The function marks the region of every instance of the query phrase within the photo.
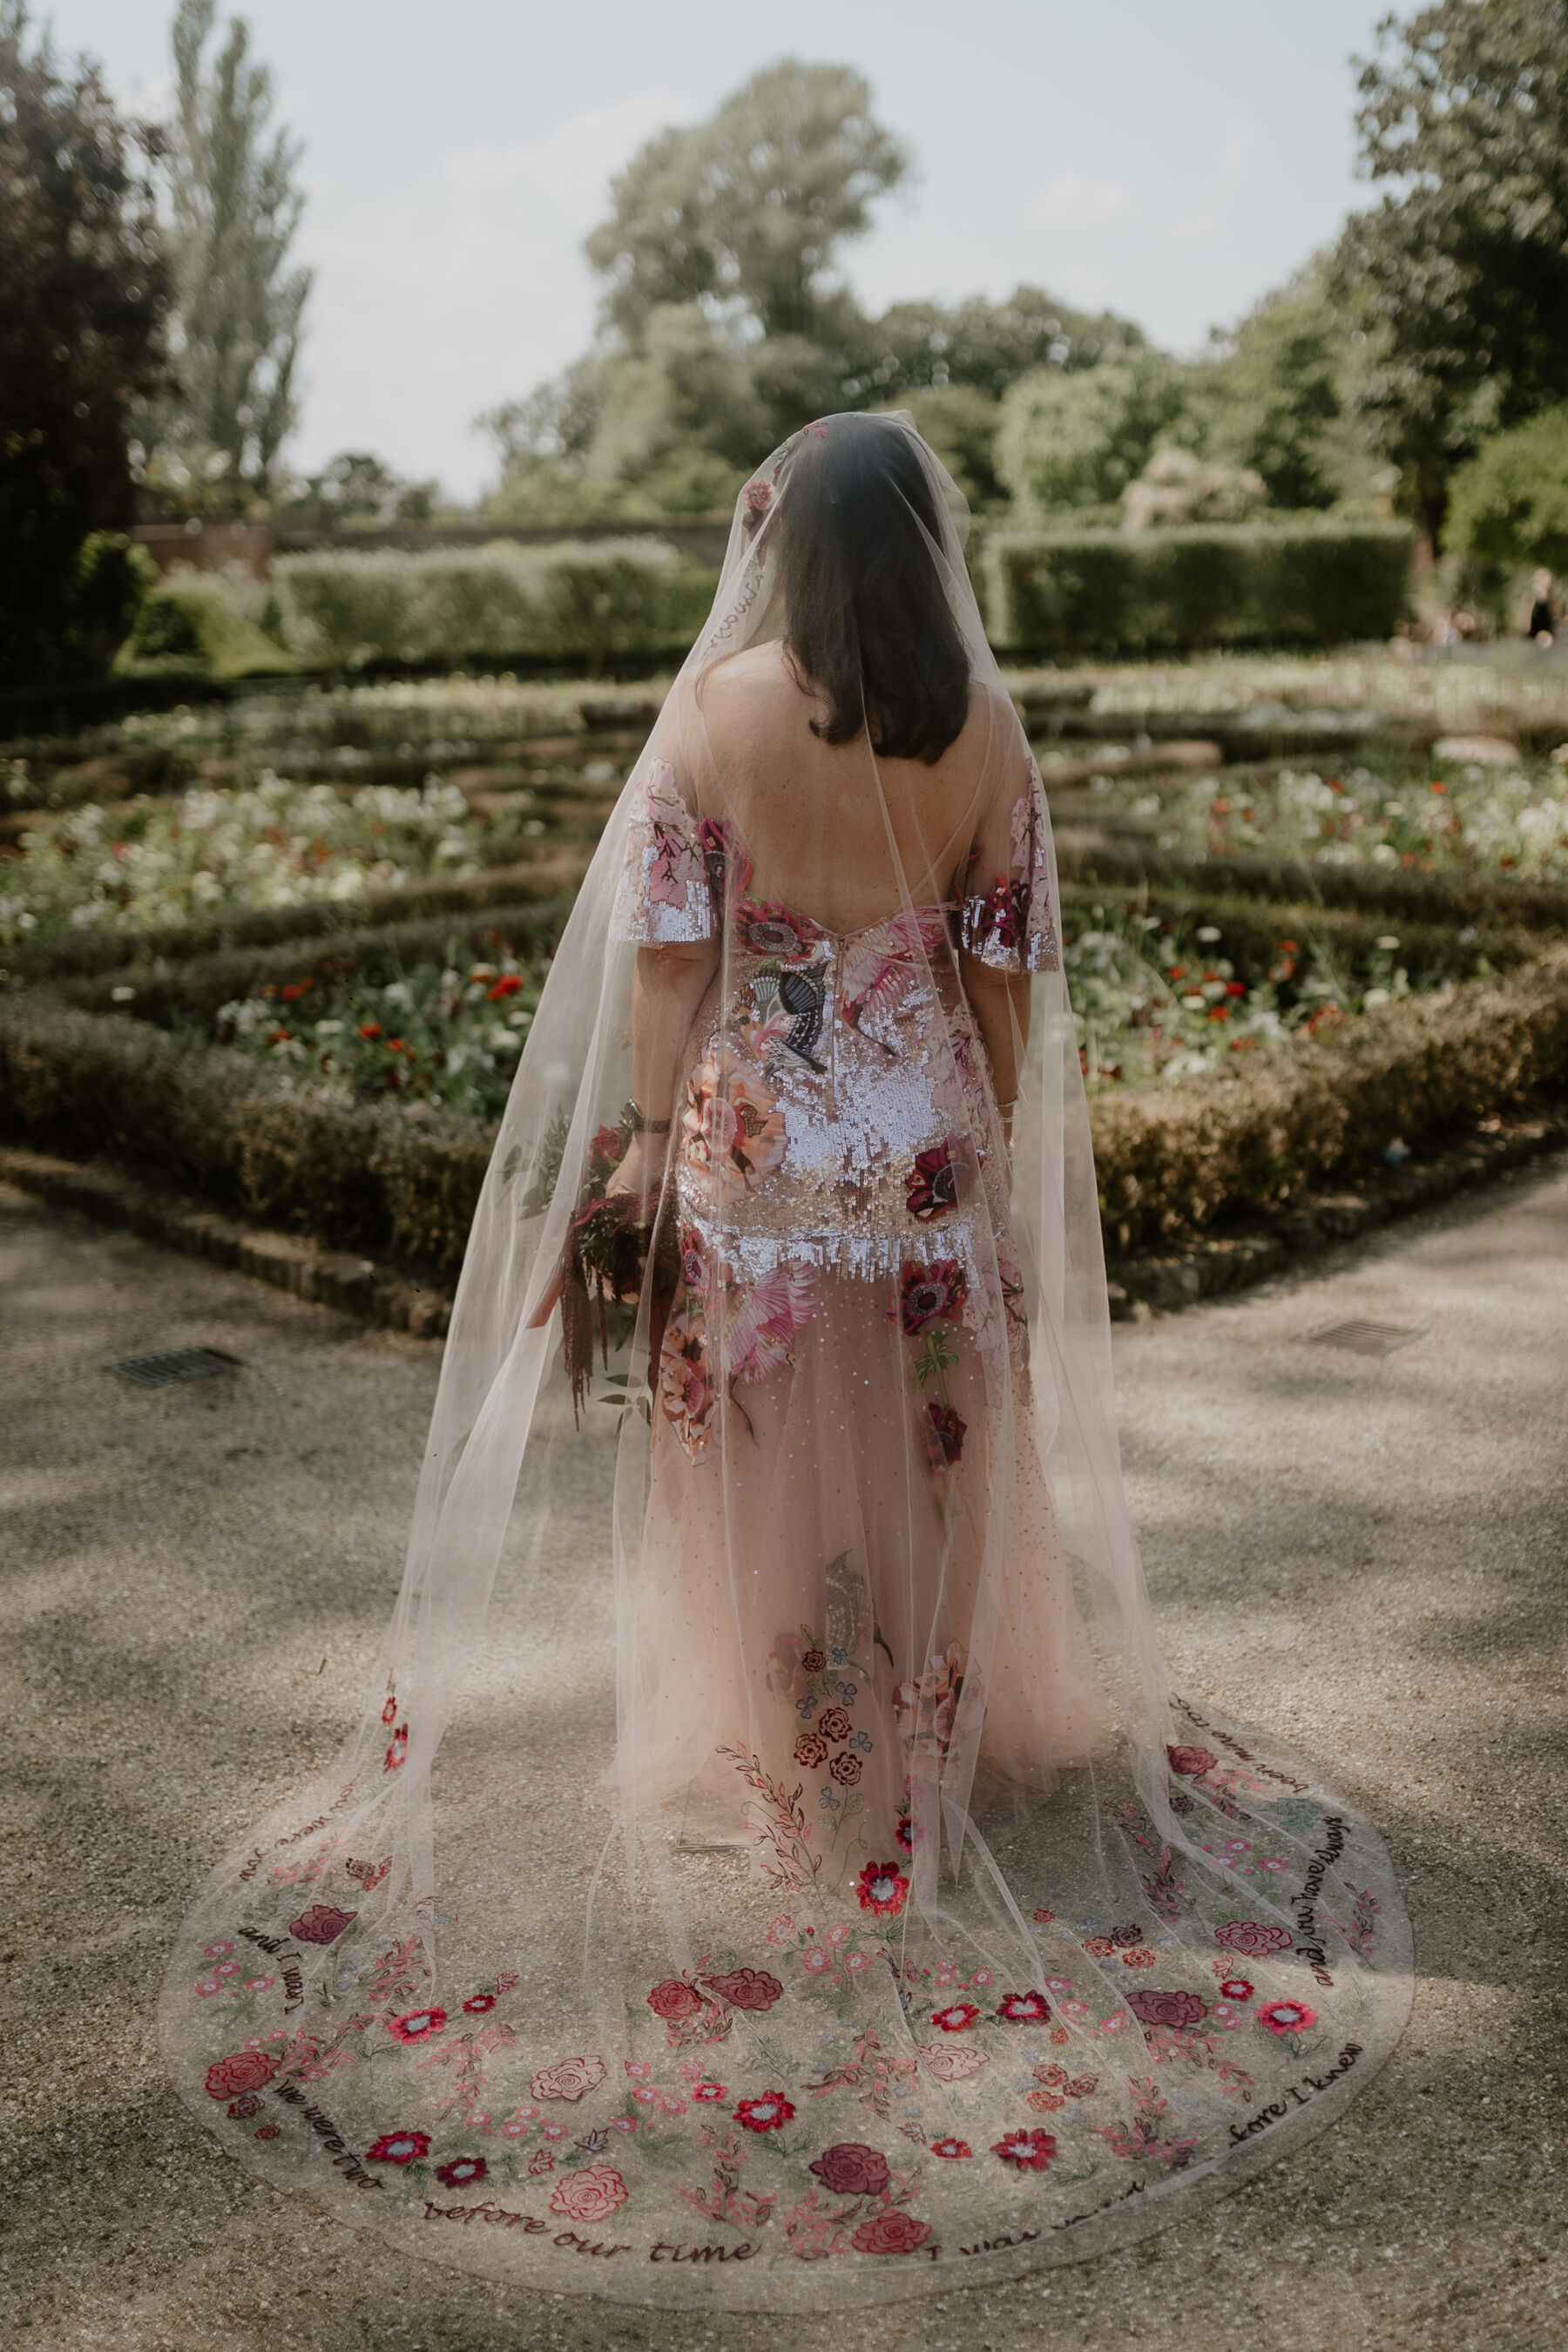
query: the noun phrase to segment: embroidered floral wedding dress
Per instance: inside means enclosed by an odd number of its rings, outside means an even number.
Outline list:
[[[794,2310],[875,2302],[1083,2257],[1177,2220],[1328,2125],[1389,2053],[1408,2005],[1408,1926],[1379,1839],[1301,1758],[1166,1692],[1120,1482],[1093,1160],[1058,943],[1049,824],[1037,772],[983,637],[963,558],[963,502],[906,421],[830,419],[784,446],[742,494],[713,613],[628,783],[567,927],[497,1141],[453,1318],[399,1602],[363,1722],[335,1768],[259,1827],[202,1888],[170,1966],[160,2025],[175,2086],[234,2155],[354,2222],[458,2266],[628,2301]],[[968,652],[972,716],[953,753],[931,769],[790,732],[781,529],[823,446],[846,431],[897,434],[918,540]],[[1011,1140],[973,1001],[988,973],[1020,1010]],[[666,1037],[668,1143],[629,1096]]]

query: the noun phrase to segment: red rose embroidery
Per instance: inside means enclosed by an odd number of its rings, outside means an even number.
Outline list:
[[[750,1968],[741,1968],[722,1975],[707,1978],[702,1980],[707,1987],[717,1993],[733,2008],[756,2012],[768,2011],[782,1996],[784,1988],[780,1980],[770,1973]]]
[[[1152,2026],[1184,2027],[1200,2024],[1208,2015],[1208,2003],[1191,1991],[1149,1990],[1133,1991],[1127,1996],[1126,2006],[1142,2024]]]
[[[1027,2131],[1020,2130],[1007,2134],[997,2143],[994,2144],[992,2152],[1003,2160],[1021,2169],[1042,2170],[1047,2168],[1057,2153],[1057,2143],[1053,2136],[1041,2127]]]
[[[831,1742],[841,1742],[850,1738],[853,1727],[852,1718],[841,1706],[831,1706],[824,1710],[817,1721],[817,1729],[824,1738]]]
[[[826,1664],[826,1653],[816,1647],[805,1651],[800,1661],[801,1668],[807,1675],[815,1675],[822,1672]]]
[[[816,1730],[802,1732],[795,1741],[794,1751],[795,1761],[805,1769],[816,1769],[826,1760],[829,1751],[827,1741]]]
[[[851,2243],[856,2250],[865,2254],[882,2255],[909,2253],[921,2246],[930,2236],[930,2225],[900,2210],[889,2210],[872,2215],[860,2223],[853,2234]]]
[[[858,1783],[862,1776],[862,1764],[860,1759],[850,1750],[843,1750],[833,1758],[829,1769],[832,1779],[843,1787],[852,1787]]]
[[[747,2129],[759,2134],[782,2128],[795,2114],[795,2106],[780,2093],[769,2092],[753,2098],[740,2100],[734,2111],[735,2120]]]
[[[870,2146],[858,2143],[839,2143],[826,2148],[807,2168],[835,2195],[880,2195],[889,2186],[889,2168],[884,2156]]]
[[[364,2160],[403,2166],[426,2156],[430,2146],[430,2137],[421,2130],[394,2131],[379,2137],[365,2152]]]
[[[672,1978],[662,1981],[654,1987],[647,1997],[647,2004],[656,2015],[667,2022],[678,2022],[697,2014],[702,2007],[701,1996],[696,1990],[680,1979]]]
[[[401,2017],[388,2021],[388,2031],[402,2043],[410,2044],[433,2037],[443,2030],[447,2021],[447,2013],[438,2007],[431,2007],[406,2013]]]
[[[1049,2003],[1042,1993],[1031,1990],[1021,1994],[1005,1994],[999,2002],[996,2014],[1000,2021],[1016,2022],[1046,2022],[1050,2015]]]
[[[486,2179],[489,2169],[486,2158],[477,2156],[466,2156],[457,2158],[437,2168],[436,2178],[447,2188],[465,2187]]]
[[[879,1916],[896,1916],[905,1907],[910,1889],[910,1880],[899,1870],[897,1863],[868,1864],[859,1874],[858,1891],[861,1907]]]
[[[230,2117],[236,2119],[247,2119],[261,2112],[261,2101],[254,2094],[248,2094],[241,2097],[229,2102],[226,2111]]]
[[[1258,1958],[1291,1948],[1292,1938],[1290,1932],[1276,1924],[1247,1921],[1234,1921],[1217,1927],[1215,1932],[1216,1943],[1245,1958]]]
[[[206,2095],[213,2099],[225,2101],[265,2088],[277,2072],[279,2061],[266,2052],[246,2049],[216,2062],[206,2070],[205,2084]]]
[[[1213,1769],[1216,1761],[1215,1755],[1204,1748],[1194,1746],[1169,1746],[1166,1750],[1171,1770],[1181,1777],[1198,1777]]]
[[[329,1905],[318,1903],[310,1906],[295,1919],[288,1923],[288,1932],[299,1941],[324,1947],[335,1940],[357,1918],[357,1911],[346,1911]]]

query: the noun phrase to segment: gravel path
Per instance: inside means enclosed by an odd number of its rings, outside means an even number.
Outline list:
[[[618,2352],[973,2352],[1184,2342],[1204,2352],[1320,2352],[1324,2344],[1494,2352],[1568,2344],[1568,2263],[1562,2234],[1565,1792],[1563,1588],[1568,1543],[1568,1165],[1561,1160],[1271,1288],[1116,1334],[1129,1479],[1175,1686],[1296,1740],[1383,1829],[1407,1885],[1420,1970],[1414,2019],[1395,2059],[1337,2127],[1206,2213],[1128,2252],[1005,2289],[816,2322],[687,2319],[506,2290],[404,2256],[248,2179],[178,2109],[157,2064],[152,2013],[165,1950],[188,1895],[218,1853],[337,1747],[393,1596],[439,1344],[363,1329],[329,1312],[0,1190],[0,1508],[10,1914],[0,1917],[5,1993],[0,2336],[39,2351],[506,2352],[615,2347]],[[200,1341],[244,1359],[235,1375],[146,1392],[110,1376],[116,1358]],[[1421,1338],[1383,1360],[1300,1343],[1306,1331],[1352,1316],[1423,1328]]]

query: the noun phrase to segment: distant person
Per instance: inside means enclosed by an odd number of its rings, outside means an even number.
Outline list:
[[[1534,573],[1531,583],[1532,601],[1527,633],[1531,641],[1545,647],[1553,646],[1558,622],[1552,601],[1553,574],[1543,567]]]

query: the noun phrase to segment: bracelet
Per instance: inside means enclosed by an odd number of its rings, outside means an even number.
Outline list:
[[[1016,1095],[1006,1102],[998,1101],[996,1106],[999,1115],[1005,1118],[1012,1113],[1016,1108],[1020,1097]]]
[[[657,1136],[668,1135],[672,1125],[672,1117],[658,1120],[648,1120],[634,1098],[628,1098],[622,1109],[621,1121],[635,1135],[646,1132]]]

